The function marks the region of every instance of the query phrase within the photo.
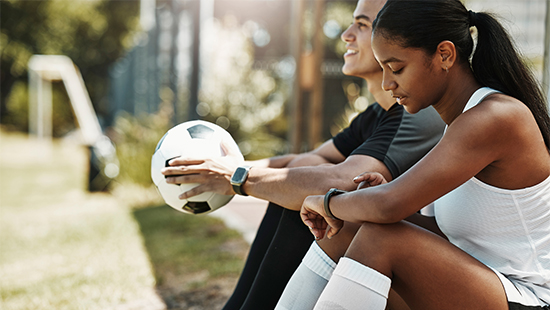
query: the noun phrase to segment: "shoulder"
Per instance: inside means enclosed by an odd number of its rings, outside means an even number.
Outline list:
[[[520,101],[512,97],[502,94],[492,94],[477,105],[456,118],[449,127],[446,135],[462,138],[466,143],[466,145],[472,148],[491,148],[495,151],[510,144],[521,143],[527,134],[526,129],[529,129],[534,121],[534,119],[529,109]]]
[[[504,94],[498,93],[489,96],[473,108],[467,111],[457,118],[457,121],[463,122],[472,125],[482,127],[489,129],[494,128],[499,130],[506,129],[515,130],[522,127],[527,122],[535,119],[528,107],[520,101],[514,98]]]

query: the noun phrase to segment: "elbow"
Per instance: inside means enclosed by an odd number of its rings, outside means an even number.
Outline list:
[[[375,207],[377,211],[376,214],[377,219],[376,222],[383,224],[391,224],[399,222],[405,219],[411,215],[406,206],[406,202],[401,201],[398,195],[391,191],[386,190],[381,193],[382,194]]]
[[[379,219],[377,222],[381,224],[390,224],[397,223],[409,217],[399,210],[390,209],[392,210],[385,210],[379,214]]]

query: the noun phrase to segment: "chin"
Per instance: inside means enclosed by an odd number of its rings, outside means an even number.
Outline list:
[[[354,74],[353,70],[350,70],[352,69],[346,67],[346,66],[345,64],[342,68],[342,72],[344,75],[353,76]]]
[[[416,107],[412,107],[407,105],[404,105],[403,108],[410,114],[414,114],[418,113],[421,109]]]

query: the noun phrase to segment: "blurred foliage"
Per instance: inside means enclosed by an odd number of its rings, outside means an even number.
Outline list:
[[[17,80],[13,85],[11,91],[6,99],[6,107],[9,112],[3,117],[2,122],[5,128],[23,132],[27,130],[29,121],[28,116],[28,86],[26,81]],[[73,113],[67,93],[64,87],[63,83],[52,83],[52,135],[56,137],[64,136],[76,128],[75,117]]]
[[[172,110],[169,105],[163,104],[158,113],[152,114],[145,114],[135,117],[126,113],[120,113],[116,119],[110,135],[117,147],[117,154],[120,164],[120,170],[119,179],[123,182],[133,182],[140,185],[149,186],[152,184],[150,173],[151,169],[151,159],[157,144],[160,139],[171,126],[170,122],[172,113]]]
[[[26,118],[15,114],[24,113],[24,109],[15,109],[16,106],[21,108],[22,86],[12,89],[16,82],[27,82],[27,63],[32,54],[57,54],[69,56],[79,68],[85,80],[91,99],[100,115],[106,111],[106,96],[108,89],[108,66],[122,55],[132,44],[133,31],[137,28],[139,9],[139,1],[113,1],[101,0],[79,1],[58,0],[36,1],[24,1],[8,0],[0,2],[0,78],[1,82],[0,99],[0,122],[13,125],[16,129],[26,130],[25,125],[18,122]],[[19,93],[10,95],[13,100],[9,108],[7,98],[13,90]],[[59,97],[54,99],[64,100]]]
[[[240,25],[232,15],[226,15],[222,21],[215,21],[208,30],[209,35],[204,43],[209,61],[203,72],[200,94],[200,103],[197,109],[198,114],[206,120],[214,122],[228,130],[239,144],[242,152],[248,159],[267,157],[286,152],[287,148],[285,141],[288,126],[285,114],[285,104],[290,92],[283,60],[278,63],[266,68],[254,68],[254,50],[251,27],[247,24]]]
[[[329,50],[331,50],[340,58],[346,51],[346,43],[340,39],[340,35],[353,21],[353,13],[356,5],[356,1],[344,1],[340,2],[331,2],[327,3],[325,18],[325,22],[324,31],[326,35],[325,38],[325,44]],[[338,24],[339,30],[333,32],[339,34],[335,36],[329,36],[328,30]]]

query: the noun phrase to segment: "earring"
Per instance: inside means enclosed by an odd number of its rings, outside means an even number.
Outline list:
[[[445,69],[447,74],[448,72],[449,74],[449,71],[447,65]]]

